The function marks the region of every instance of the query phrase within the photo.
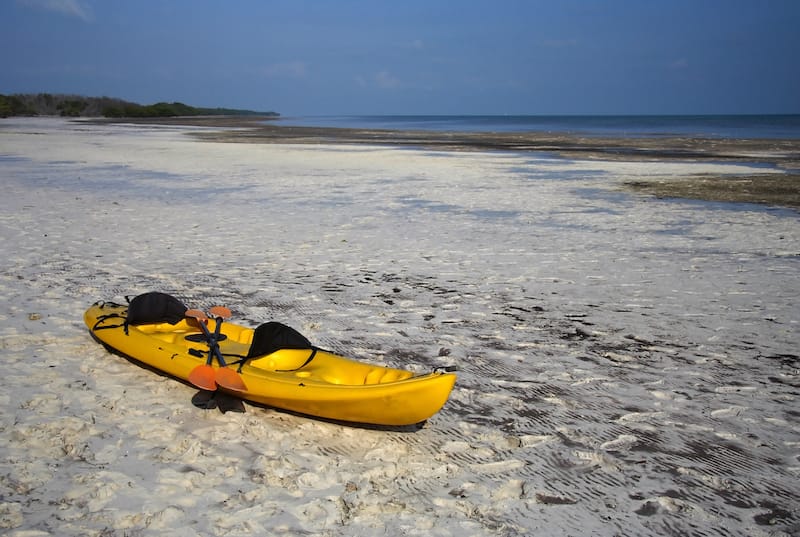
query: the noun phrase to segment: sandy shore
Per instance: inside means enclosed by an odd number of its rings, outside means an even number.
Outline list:
[[[800,495],[800,310],[800,229],[797,211],[773,206],[667,199],[631,192],[624,184],[663,183],[701,177],[780,177],[785,169],[740,158],[563,158],[539,151],[436,150],[421,146],[287,140],[266,144],[219,141],[218,126],[126,125],[32,119],[0,121],[0,169],[4,198],[0,221],[0,342],[5,363],[0,403],[0,527],[6,535],[413,535],[428,536],[619,535],[788,536],[800,533],[797,499]],[[443,365],[459,366],[459,380],[445,408],[417,431],[350,427],[227,400],[205,409],[197,390],[110,354],[91,338],[81,319],[88,304],[153,290],[168,291],[194,307],[227,304],[240,324],[279,320],[299,329],[314,343],[361,359],[423,371]]]

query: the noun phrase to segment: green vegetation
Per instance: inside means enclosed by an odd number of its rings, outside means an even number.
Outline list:
[[[143,105],[109,97],[87,97],[81,96],[40,93],[32,94],[0,95],[0,117],[21,116],[54,115],[69,117],[86,117],[135,118],[222,115],[245,115],[278,116],[277,112],[260,112],[223,108],[198,108],[178,102],[169,103],[161,102],[150,105]]]
[[[11,96],[0,95],[0,117],[19,116],[26,116],[35,115],[35,110],[27,105],[25,101],[18,96],[13,95]]]

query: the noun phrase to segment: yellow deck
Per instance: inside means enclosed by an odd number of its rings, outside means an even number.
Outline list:
[[[247,388],[242,392],[220,389],[244,399],[296,412],[335,420],[382,425],[410,425],[425,421],[441,409],[453,388],[456,377],[453,373],[434,372],[416,376],[410,371],[368,364],[320,350],[308,364],[303,365],[310,356],[311,350],[290,350],[286,349],[246,361],[240,373]],[[163,323],[128,327],[128,335],[121,327],[102,329],[123,323],[121,317],[102,317],[112,314],[124,316],[127,306],[98,303],[89,308],[84,315],[85,323],[97,339],[121,353],[185,381],[195,367],[205,363],[208,346],[203,342],[192,342],[185,337],[201,333],[196,321],[185,319],[174,325]],[[253,336],[253,329],[225,321],[220,332],[227,337],[218,344],[223,355],[246,355]],[[190,348],[202,352],[202,357],[190,355]],[[227,362],[236,362],[238,358],[225,356]],[[215,359],[212,366],[219,367]],[[228,365],[235,369],[239,365]]]

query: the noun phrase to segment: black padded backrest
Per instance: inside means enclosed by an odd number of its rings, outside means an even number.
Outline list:
[[[174,297],[165,293],[157,292],[149,292],[134,297],[129,303],[126,323],[129,325],[136,325],[160,323],[166,322],[174,325],[184,318],[187,308],[181,301]]]
[[[251,358],[266,355],[281,349],[310,349],[314,348],[308,339],[294,329],[288,326],[278,322],[270,321],[259,326],[255,329],[253,339],[248,353],[247,358]]]

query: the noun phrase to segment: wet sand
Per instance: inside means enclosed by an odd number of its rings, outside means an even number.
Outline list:
[[[625,182],[623,188],[661,198],[680,198],[713,201],[763,204],[800,208],[800,143],[799,139],[725,139],[686,137],[628,137],[582,136],[566,133],[530,132],[455,132],[280,126],[269,123],[266,117],[224,117],[194,117],[133,119],[115,122],[144,124],[208,127],[221,130],[205,130],[194,133],[200,140],[217,142],[254,143],[328,144],[402,146],[453,151],[503,151],[552,153],[568,158],[625,161],[688,161],[757,163],[785,172],[745,176],[710,176],[682,177],[676,180],[649,180]]]

